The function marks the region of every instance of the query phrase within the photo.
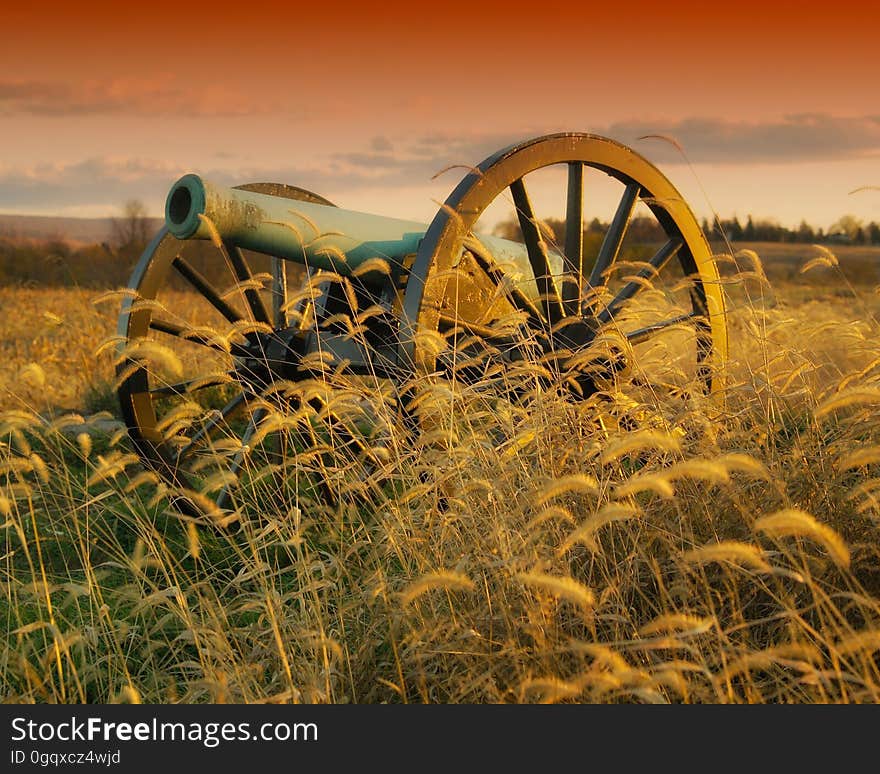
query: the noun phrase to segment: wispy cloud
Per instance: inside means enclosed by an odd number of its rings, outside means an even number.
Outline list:
[[[393,145],[389,138],[382,136],[374,136],[370,142],[370,146],[373,151],[384,152],[389,152],[393,150]]]
[[[74,163],[50,163],[27,166],[0,165],[0,211],[30,212],[35,214],[63,213],[73,210],[114,214],[128,199],[139,199],[147,204],[152,215],[161,215],[166,196],[173,182],[185,173],[195,171],[217,184],[230,186],[253,181],[286,182],[317,191],[327,191],[327,177],[337,181],[342,178],[318,168],[241,168],[222,165],[222,158],[219,165],[195,170],[190,166],[152,159],[134,158],[97,157]]]
[[[228,87],[216,84],[196,88],[181,87],[171,75],[150,79],[118,78],[70,83],[59,81],[0,80],[0,114],[13,115],[24,114],[47,117],[62,117],[96,115],[176,116],[230,116],[250,114],[267,110],[270,106],[256,102]]]
[[[329,158],[328,171],[349,189],[366,185],[373,186],[380,182],[384,185],[420,185],[448,169],[451,177],[456,177],[452,170],[457,170],[457,177],[461,178],[468,168],[479,163],[491,154],[524,137],[512,132],[487,133],[476,136],[456,136],[449,134],[432,134],[413,138],[388,148],[377,149],[374,143],[369,151],[337,153]]]
[[[690,162],[719,165],[764,163],[787,164],[806,162],[880,158],[880,116],[836,117],[824,114],[802,114],[768,122],[749,123],[707,118],[691,118],[673,122],[625,121],[589,130],[623,141],[661,165],[682,163],[684,159],[673,143],[655,139],[638,139],[647,135],[666,135],[680,145]],[[433,134],[404,138],[384,137],[365,138],[363,149],[314,158],[298,166],[244,167],[235,154],[215,154],[209,168],[195,170],[220,184],[233,185],[244,181],[269,180],[291,183],[332,197],[338,192],[396,190],[427,185],[431,179],[451,166],[440,178],[452,187],[470,166],[522,137],[518,132],[471,135]],[[104,208],[111,213],[129,198],[141,198],[158,215],[169,186],[179,175],[192,170],[186,164],[146,159],[101,158],[69,164],[45,164],[28,167],[0,165],[0,209],[39,212],[62,212],[70,208]],[[23,94],[30,100],[36,90],[0,82],[0,105]],[[44,100],[56,93],[46,84]]]
[[[785,116],[779,120],[749,123],[716,118],[688,118],[677,121],[628,120],[588,129],[594,133],[613,138],[630,146],[657,163],[678,164],[687,160],[693,163],[730,164],[766,163],[782,164],[880,157],[880,115],[841,117],[818,113]],[[488,133],[476,136],[456,136],[438,133],[418,137],[405,144],[396,143],[394,153],[390,150],[342,153],[332,157],[334,162],[345,167],[356,181],[360,174],[374,182],[381,178],[390,184],[408,181],[424,181],[448,166],[476,164],[496,151],[524,137],[511,133]]]
[[[880,115],[842,117],[819,113],[787,115],[780,120],[750,123],[713,118],[689,118],[672,122],[629,121],[617,122],[606,128],[605,133],[641,150],[647,147],[648,140],[638,141],[644,135],[664,135],[673,139],[680,145],[689,160],[695,163],[785,163],[849,159],[880,154]],[[673,144],[652,141],[651,154],[660,160],[674,162],[683,160]]]
[[[103,206],[112,212],[130,198],[155,199],[158,192],[168,188],[169,183],[183,172],[172,164],[150,160],[138,159],[91,158],[74,164],[42,164],[30,167],[13,167],[0,165],[0,208],[11,210],[40,212],[63,211],[67,208]]]

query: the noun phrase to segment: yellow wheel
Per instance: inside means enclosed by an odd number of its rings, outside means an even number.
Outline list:
[[[539,356],[550,373],[570,384],[578,395],[588,395],[626,374],[650,389],[672,385],[684,389],[695,384],[707,392],[720,389],[719,367],[728,354],[725,310],[717,268],[696,218],[673,185],[658,169],[630,148],[596,135],[568,133],[541,137],[509,147],[489,157],[462,180],[433,220],[415,258],[406,288],[399,359],[427,372],[451,367],[435,347],[423,345],[425,331],[439,332],[453,342],[483,339],[510,361],[525,357],[524,347]],[[529,263],[525,273],[492,253],[478,230],[480,216],[501,206],[513,209]],[[529,189],[545,191],[556,184],[564,220],[542,222],[536,213]],[[599,213],[593,203],[602,197],[618,203],[589,223],[584,212]]]

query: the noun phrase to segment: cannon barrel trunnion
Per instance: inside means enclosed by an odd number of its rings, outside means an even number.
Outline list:
[[[725,314],[717,270],[697,220],[670,182],[652,165],[628,147],[597,135],[566,133],[526,140],[492,155],[464,176],[429,225],[346,210],[309,191],[280,183],[253,183],[226,189],[190,173],[173,184],[166,200],[166,225],[146,249],[133,274],[120,317],[119,398],[131,437],[141,457],[175,489],[185,510],[224,521],[235,518],[237,486],[252,456],[261,453],[282,470],[284,455],[321,437],[321,430],[299,426],[291,440],[271,422],[273,408],[294,412],[319,403],[330,434],[338,431],[330,397],[314,387],[352,376],[390,385],[404,418],[409,415],[404,394],[415,377],[494,385],[497,375],[531,360],[540,363],[542,389],[563,389],[577,401],[627,380],[650,389],[719,389],[718,367],[727,354]],[[562,178],[565,218],[552,230],[537,216],[529,189]],[[477,233],[477,221],[488,208],[506,203],[514,211],[520,240]],[[587,227],[584,202],[595,213],[591,184],[618,188],[616,207]],[[520,400],[528,391],[523,385],[504,388],[504,400]]]

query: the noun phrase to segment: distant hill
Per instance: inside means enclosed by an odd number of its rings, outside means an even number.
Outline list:
[[[0,214],[0,238],[40,241],[61,240],[73,245],[97,244],[112,240],[114,218],[86,218]],[[164,221],[159,218],[149,218],[150,234],[158,230]]]

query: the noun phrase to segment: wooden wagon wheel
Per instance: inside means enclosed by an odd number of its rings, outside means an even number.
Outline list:
[[[425,372],[448,366],[431,346],[421,347],[419,332],[432,329],[456,340],[466,338],[504,339],[495,326],[505,318],[517,320],[517,339],[526,340],[559,378],[567,378],[579,395],[589,394],[612,378],[624,364],[642,384],[677,382],[700,384],[705,391],[721,389],[717,367],[727,355],[727,337],[723,296],[708,245],[691,210],[664,175],[640,155],[613,140],[589,134],[567,133],[540,137],[505,149],[487,158],[461,181],[435,217],[422,241],[406,287],[399,359]],[[488,207],[506,200],[515,211],[537,286],[527,293],[527,283],[489,255],[472,237],[475,224]],[[551,168],[559,169],[565,194],[564,233],[556,244],[535,214],[527,186],[535,175]],[[619,200],[592,252],[585,243],[584,196],[590,194],[590,176],[617,183]],[[648,255],[629,255],[627,230],[640,203],[662,239]],[[508,335],[505,345],[495,348],[513,358],[524,356]],[[592,359],[592,368],[579,372],[579,365],[591,361],[590,350],[605,352]],[[456,303],[476,296],[491,300],[490,304]]]
[[[221,514],[230,504],[231,480],[244,464],[250,441],[271,408],[263,394],[275,372],[260,367],[268,358],[285,356],[271,353],[271,346],[283,346],[271,334],[287,330],[287,289],[285,260],[249,255],[234,245],[178,241],[164,226],[145,250],[129,282],[130,295],[123,303],[118,329],[123,343],[123,355],[117,368],[118,396],[129,434],[141,458],[181,494],[174,499],[180,508],[192,515]],[[317,194],[292,186],[274,183],[254,183],[238,186],[244,190],[329,206],[336,206]],[[256,277],[251,265],[255,259],[267,263],[271,274],[269,300],[261,290],[268,272]],[[207,250],[212,277],[195,266],[197,250]],[[225,338],[216,331],[237,326],[242,335]],[[160,365],[170,358],[172,370],[184,369],[186,374],[174,376]],[[192,292],[175,297],[172,288],[175,282]],[[209,318],[201,326],[191,318]]]

